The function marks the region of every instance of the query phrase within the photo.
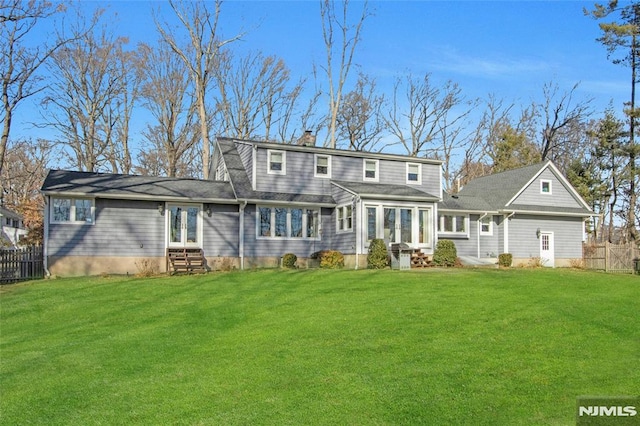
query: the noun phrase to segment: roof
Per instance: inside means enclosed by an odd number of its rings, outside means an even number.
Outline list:
[[[417,189],[408,185],[386,184],[363,182],[331,181],[332,183],[362,197],[373,198],[391,198],[397,200],[409,200],[432,201],[438,201],[439,197]]]
[[[559,214],[566,215],[587,216],[592,213],[588,206],[571,185],[550,161],[547,161],[474,179],[468,183],[457,195],[444,195],[440,210],[485,211],[505,211],[527,212],[539,214]],[[512,204],[519,194],[539,175],[547,168],[552,171],[572,194],[579,204],[585,206],[581,208],[550,206]]]
[[[81,196],[101,198],[121,198],[134,199],[183,200],[212,202],[217,200],[222,201],[236,201],[229,182],[218,182],[192,179],[113,174],[57,170],[50,170],[41,189],[47,196],[52,194]]]
[[[294,203],[333,206],[336,204],[334,200],[330,195],[267,192],[253,190],[252,185],[243,164],[235,145],[236,141],[226,138],[218,138],[217,142],[220,149],[235,196],[238,200],[249,201],[266,201],[274,203]]]
[[[474,179],[467,183],[460,192],[459,196],[471,196],[481,198],[494,210],[503,209],[507,204],[534,176],[538,174],[547,163],[537,163],[535,164]]]
[[[304,152],[319,153],[330,155],[364,158],[393,160],[405,162],[409,160],[416,163],[434,164],[439,165],[443,163],[442,160],[420,157],[411,157],[404,155],[396,154],[380,153],[365,151],[359,151],[321,147],[261,141],[253,140],[239,139],[227,137],[217,137],[217,143],[244,143],[269,149]]]
[[[22,216],[19,214],[15,212],[4,207],[0,206],[0,216],[6,217],[6,218],[22,220]]]

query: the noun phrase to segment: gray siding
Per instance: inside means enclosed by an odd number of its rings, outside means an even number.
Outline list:
[[[548,167],[541,175],[537,178],[516,198],[512,204],[548,206],[578,208],[583,207],[572,195],[570,192]],[[548,180],[552,182],[551,189],[551,194],[541,194],[540,190],[541,180]]]
[[[469,216],[469,237],[459,237],[447,235],[443,235],[439,236],[439,240],[447,239],[454,242],[459,256],[467,256],[484,258],[495,257],[500,253],[500,245],[499,241],[500,237],[499,226],[496,222],[500,216],[493,216],[493,235],[478,235],[478,220],[481,215],[473,214]],[[478,252],[478,236],[480,244]]]
[[[203,249],[206,256],[216,256],[235,257],[239,255],[239,209],[237,205],[212,205],[212,217],[203,212]]]
[[[535,234],[538,228],[544,232],[554,232],[554,253],[556,259],[569,259],[582,257],[582,246],[583,222],[581,218],[522,215],[516,215],[510,219],[509,228],[509,248],[514,257],[519,258],[530,258],[540,256],[540,241]]]
[[[289,193],[328,194],[331,189],[330,180],[357,182],[363,182],[363,158],[331,155],[332,170],[330,179],[314,176],[315,153],[286,151],[286,175],[269,174],[267,170],[268,164],[268,149],[260,148],[257,153],[257,171],[258,177],[255,190]],[[406,162],[380,159],[379,164],[379,183],[394,184],[406,184]],[[439,195],[440,187],[440,165],[422,164],[422,182],[421,189],[433,195]]]
[[[257,221],[256,209],[256,205],[250,204],[245,207],[244,232],[244,253],[245,257],[280,257],[287,253],[293,253],[300,257],[308,257],[314,252],[327,249],[331,247],[330,236],[334,233],[334,228],[331,222],[331,213],[332,209],[321,209],[322,233],[320,240],[302,239],[268,238],[257,238],[256,219]]]
[[[49,224],[48,256],[121,256],[152,257],[165,255],[165,217],[158,212],[157,202],[120,200],[95,199],[95,221],[94,225],[78,224],[54,224]]]

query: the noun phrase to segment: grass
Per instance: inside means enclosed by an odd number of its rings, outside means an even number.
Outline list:
[[[265,271],[141,279],[117,277],[50,280],[3,287],[0,296],[0,423],[5,424],[485,424],[574,424],[577,395],[640,395],[640,277],[608,275],[568,270],[458,270],[413,272],[383,271]]]

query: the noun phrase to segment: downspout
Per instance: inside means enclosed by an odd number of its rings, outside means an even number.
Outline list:
[[[515,212],[512,212],[505,216],[505,223],[504,228],[505,226],[504,241],[503,247],[505,253],[510,253],[509,248],[509,219],[515,215]]]
[[[43,267],[47,278],[51,277],[50,271],[48,269],[48,245],[49,223],[49,213],[50,197],[47,195],[45,198],[43,225]]]
[[[355,265],[355,270],[359,269],[359,254],[362,242],[362,226],[356,226],[356,242]],[[362,215],[360,214],[361,210],[361,200],[359,196],[357,196],[354,201],[356,206],[355,212],[356,216],[355,224],[360,223],[360,218]]]
[[[480,259],[480,240],[481,222],[488,214],[486,211],[484,214],[480,216],[477,222],[477,258]]]
[[[245,208],[248,202],[245,200],[243,204],[240,205],[239,210],[239,246],[240,268],[242,270],[244,270],[244,214]]]

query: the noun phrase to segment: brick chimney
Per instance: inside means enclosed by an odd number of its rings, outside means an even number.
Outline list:
[[[311,130],[306,130],[302,136],[298,139],[297,144],[301,146],[314,147],[316,142],[316,136],[314,135],[313,134]]]

